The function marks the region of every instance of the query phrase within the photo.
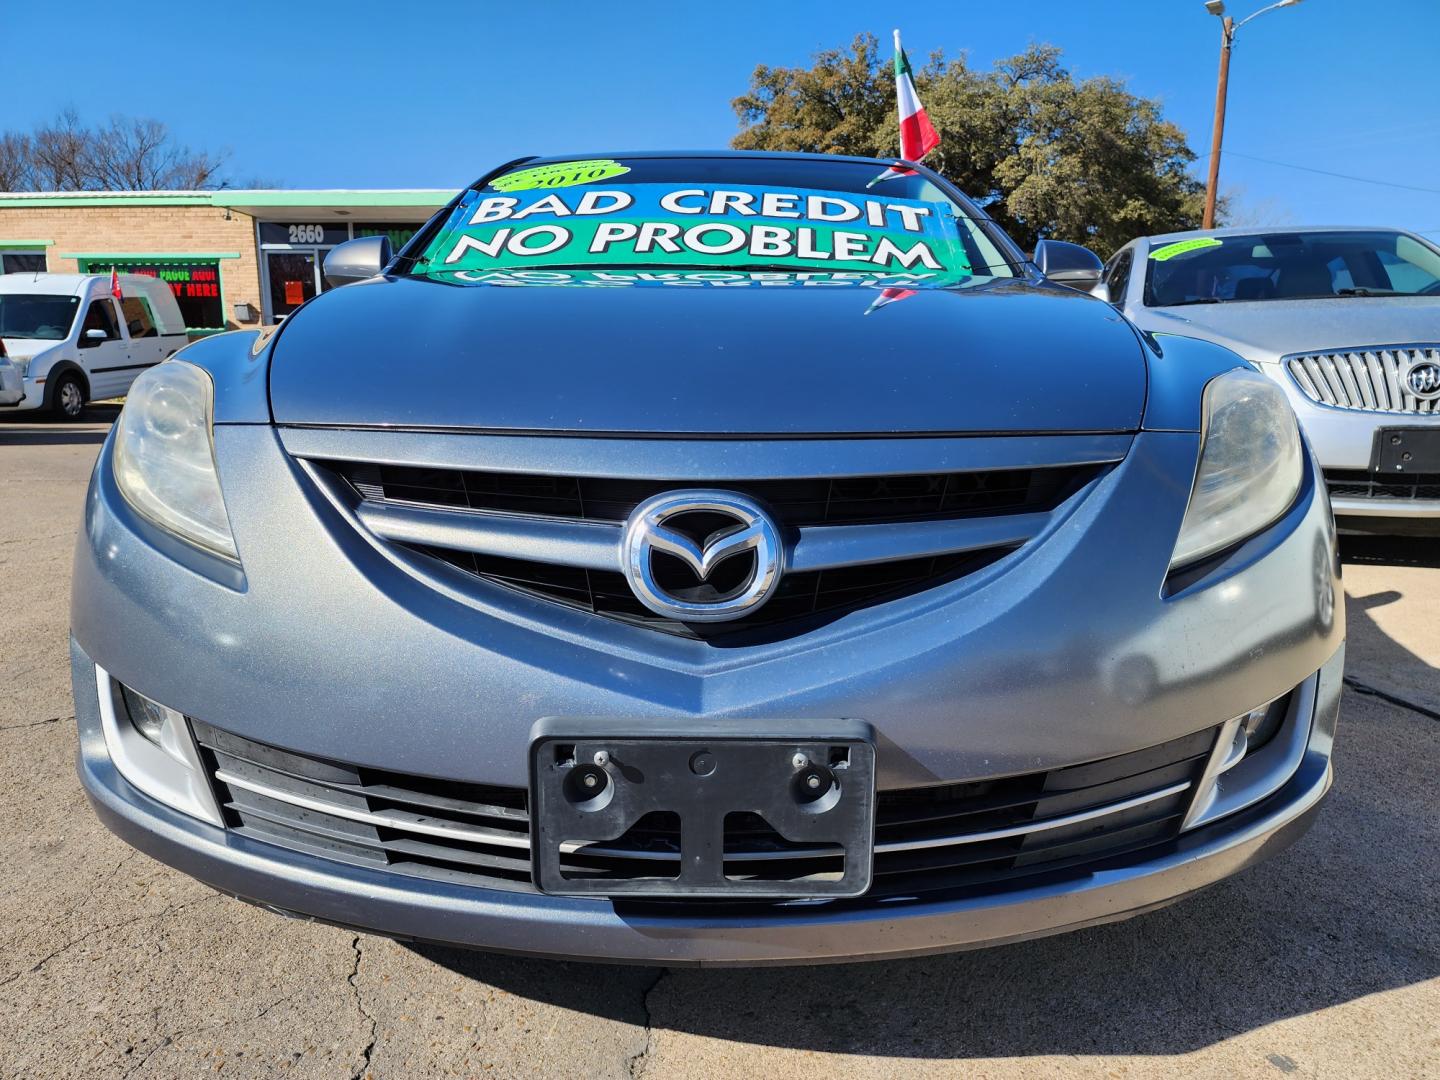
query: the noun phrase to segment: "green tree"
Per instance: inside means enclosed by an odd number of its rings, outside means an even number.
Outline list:
[[[942,141],[925,161],[975,199],[1027,251],[1042,236],[1085,244],[1106,255],[1137,235],[1200,227],[1204,186],[1187,171],[1195,158],[1181,129],[1163,117],[1159,102],[1130,94],[1122,81],[1104,76],[1077,81],[1061,64],[1061,50],[1049,45],[1032,45],[1025,52],[997,62],[989,72],[971,69],[964,56],[948,59],[938,50],[916,74],[917,90]],[[809,68],[756,67],[748,92],[732,101],[742,127],[731,143],[738,149],[819,152],[884,157],[899,153],[892,68],[873,35],[861,34],[847,50],[823,50]]]

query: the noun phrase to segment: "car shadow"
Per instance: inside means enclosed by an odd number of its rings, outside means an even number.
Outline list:
[[[852,1055],[945,1059],[1053,1055],[1171,1055],[1192,1052],[1268,1024],[1440,977],[1440,909],[1434,905],[1435,848],[1432,805],[1422,795],[1433,782],[1433,720],[1351,692],[1346,698],[1336,750],[1336,785],[1308,835],[1274,859],[1161,910],[1121,922],[1016,944],[945,955],[843,966],[742,969],[638,969],[488,954],[412,943],[413,951],[456,973],[528,998],[597,1016],[653,1023],[656,1028],[751,1044]],[[1362,602],[1347,600],[1352,632],[1377,633]]]
[[[1340,538],[1341,563],[1440,568],[1440,536],[1432,537],[1345,535]]]
[[[36,416],[32,413],[0,413],[0,446],[15,445],[37,446],[56,445],[98,445],[104,441],[121,408],[119,404],[105,403],[88,405],[79,419],[69,420],[47,415]]]

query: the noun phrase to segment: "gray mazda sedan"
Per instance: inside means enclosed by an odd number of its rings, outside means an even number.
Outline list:
[[[1075,290],[1098,281],[1098,258],[1048,240],[1029,259],[971,202],[934,172],[868,159],[798,155],[624,153],[512,161],[465,189],[396,254],[382,236],[336,246],[325,262],[332,286],[273,329],[200,340],[138,379],[95,467],[74,564],[72,651],[81,779],[101,819],[129,843],[228,894],[275,910],[391,936],[596,961],[723,964],[839,961],[974,947],[1119,919],[1169,902],[1277,853],[1306,829],[1329,785],[1345,641],[1332,516],[1319,471],[1281,388],[1227,349],[1181,336],[1142,333],[1111,306]]]

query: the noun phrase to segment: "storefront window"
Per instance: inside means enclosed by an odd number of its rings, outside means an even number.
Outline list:
[[[0,250],[0,274],[40,272],[46,272],[46,257],[43,250]]]
[[[168,284],[176,298],[187,332],[221,331],[227,327],[221,290],[219,262],[213,261],[176,259],[131,260],[123,259],[81,261],[80,268],[82,273],[108,273],[112,267],[119,272],[156,278]]]
[[[398,252],[414,235],[418,230],[420,226],[415,224],[358,224],[354,225],[354,236],[357,238],[378,235],[385,235],[389,237],[392,249]]]

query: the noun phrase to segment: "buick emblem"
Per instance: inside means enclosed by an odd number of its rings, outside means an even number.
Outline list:
[[[664,617],[690,622],[735,620],[757,609],[774,591],[781,577],[783,549],[778,529],[768,514],[754,501],[737,493],[715,490],[692,490],[663,493],[636,506],[625,526],[622,544],[622,568],[635,595],[648,609]]]
[[[1403,381],[1406,389],[1417,398],[1428,400],[1440,398],[1440,363],[1428,360],[1424,360],[1412,364],[1405,373]]]

